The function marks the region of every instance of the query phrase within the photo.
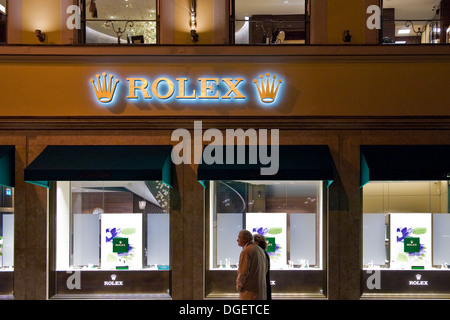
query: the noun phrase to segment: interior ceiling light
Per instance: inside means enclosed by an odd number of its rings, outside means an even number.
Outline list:
[[[409,34],[411,30],[412,29],[407,28],[403,28],[398,30],[398,34]]]

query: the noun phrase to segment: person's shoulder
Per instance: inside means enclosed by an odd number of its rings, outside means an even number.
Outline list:
[[[252,242],[251,243],[247,243],[243,248],[243,251],[248,251],[246,252],[254,251],[257,246]]]
[[[251,244],[253,244],[252,249],[252,250],[257,252],[260,253],[264,253],[264,250],[258,245],[254,243]]]

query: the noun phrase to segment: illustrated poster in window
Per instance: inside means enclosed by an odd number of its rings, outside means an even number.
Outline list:
[[[432,221],[430,213],[394,213],[390,215],[390,229],[391,239],[390,243],[391,251],[391,255],[390,259],[391,265],[391,269],[426,269],[431,268],[432,248],[432,242],[431,238],[432,228]]]
[[[101,233],[102,240],[101,247],[101,263],[102,269],[142,269],[142,214],[102,214],[101,223],[102,232]]]
[[[246,213],[246,229],[255,234],[261,234],[266,237],[270,245],[267,251],[271,261],[271,269],[279,269],[286,268],[287,264],[287,218],[286,213]]]

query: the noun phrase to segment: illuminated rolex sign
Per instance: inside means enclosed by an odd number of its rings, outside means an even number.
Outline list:
[[[112,103],[122,94],[126,100],[142,100],[167,102],[175,100],[178,101],[218,101],[227,103],[231,103],[248,100],[250,97],[266,105],[272,104],[281,99],[281,95],[280,91],[283,81],[277,75],[268,73],[262,74],[254,78],[249,82],[243,77],[201,77],[193,79],[185,77],[177,77],[173,78],[165,76],[155,76],[153,80],[143,77],[126,77],[125,81],[119,80],[114,74],[108,74],[104,72],[90,79],[91,86],[95,99],[102,104],[107,104]]]

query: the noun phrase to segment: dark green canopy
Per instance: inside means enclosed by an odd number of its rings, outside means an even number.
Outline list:
[[[72,146],[47,146],[39,156],[26,168],[24,173],[25,181],[39,185],[49,187],[51,181],[123,181],[127,180],[134,181],[160,180],[171,186],[171,154],[172,146],[166,145],[126,145],[122,146],[90,145]]]
[[[259,156],[259,146],[247,146],[241,146],[245,151],[245,159],[244,163],[238,163],[237,159],[238,151],[238,146],[224,147],[223,156],[223,160],[221,164],[217,163],[208,164],[203,160],[198,169],[198,179],[200,183],[209,180],[321,180],[330,183],[334,180],[334,163],[328,146],[324,145],[279,145],[279,154],[278,161],[279,165],[278,172],[272,175],[261,175],[261,168],[270,167],[270,163],[266,164],[262,162]],[[251,163],[249,155],[250,148],[255,148],[252,153],[257,154],[256,163]],[[225,155],[230,152],[233,152],[234,160],[227,163]],[[269,153],[271,149],[270,144],[267,148]],[[233,147],[233,150],[228,149]]]
[[[450,145],[403,145],[399,146],[391,145],[372,145],[370,146],[361,146],[361,186],[371,181],[405,181],[448,180],[450,173]]]
[[[15,187],[15,147],[13,146],[5,145],[0,147],[0,185],[8,187]]]

